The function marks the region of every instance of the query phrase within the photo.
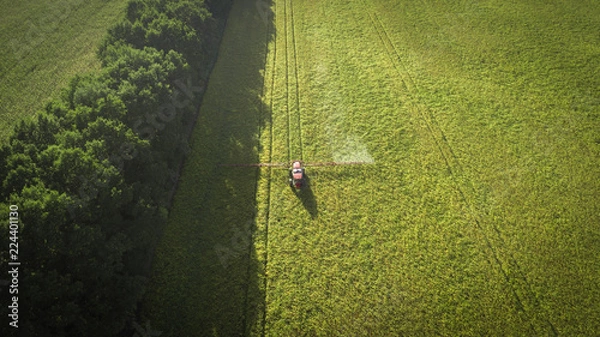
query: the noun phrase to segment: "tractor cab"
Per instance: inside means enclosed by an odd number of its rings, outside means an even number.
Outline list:
[[[298,189],[302,188],[305,184],[305,180],[304,169],[299,161],[295,161],[294,163],[293,161],[292,167],[290,171],[290,177],[289,182],[291,187]]]

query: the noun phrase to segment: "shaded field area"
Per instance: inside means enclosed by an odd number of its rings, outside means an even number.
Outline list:
[[[11,2],[3,0],[0,4],[2,11],[0,15],[0,43],[3,47],[0,53],[0,141],[5,141],[14,124],[23,118],[31,116],[53,97],[58,95],[60,88],[64,88],[75,74],[80,74],[99,69],[100,63],[96,56],[97,47],[109,28],[122,18],[127,1],[123,0],[95,0],[91,1],[73,0],[51,1],[29,1]]]
[[[251,236],[256,229],[257,194],[257,180],[260,173],[257,168],[223,168],[220,164],[257,162],[259,143],[258,135],[270,113],[260,99],[263,89],[263,77],[268,38],[272,29],[257,10],[253,1],[236,1],[231,11],[217,61],[210,77],[191,142],[192,149],[182,173],[162,241],[157,249],[149,289],[141,310],[144,321],[148,320],[154,329],[162,332],[161,336],[231,336],[248,335],[251,327],[259,321],[265,300],[257,277],[262,271]]]
[[[273,2],[235,1],[216,66],[211,77],[195,131],[193,145],[155,261],[152,285],[142,312],[152,325],[169,336],[433,336],[541,336],[589,336],[600,329],[600,124],[600,35],[600,6],[591,0],[566,7],[561,2],[491,1],[302,1],[278,0]],[[222,168],[219,163],[285,162],[300,159],[308,162],[367,161],[368,165],[307,168],[309,188],[295,193],[287,184],[287,171],[273,168]]]

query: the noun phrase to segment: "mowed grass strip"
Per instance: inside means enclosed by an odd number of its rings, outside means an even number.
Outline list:
[[[106,30],[122,18],[127,0],[100,0],[84,1],[80,0],[38,1],[29,0],[16,2],[1,0],[0,5],[2,9],[0,16],[0,43],[3,47],[0,53],[0,143],[6,140],[14,124],[20,120],[31,116],[60,91],[74,75],[85,73],[98,69],[100,64],[96,57],[98,44],[106,34]]]
[[[192,137],[192,150],[186,162],[162,240],[156,251],[151,281],[142,308],[143,319],[150,321],[154,329],[163,332],[161,336],[244,336],[261,319],[260,302],[264,299],[258,277],[262,268],[259,263],[260,254],[252,243],[252,235],[256,233],[257,200],[256,195],[259,172],[257,168],[241,167],[221,167],[220,164],[256,163],[258,159],[258,135],[268,117],[268,110],[260,99],[264,89],[264,71],[268,26],[252,1],[238,0],[233,4],[219,52],[219,56],[211,75]]]

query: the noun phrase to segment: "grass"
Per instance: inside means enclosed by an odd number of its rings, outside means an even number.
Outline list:
[[[383,1],[275,1],[271,6],[273,28],[262,25],[254,1],[236,1],[196,127],[192,154],[186,165],[154,267],[154,274],[144,309],[145,317],[168,336],[250,336],[503,336],[542,335],[589,336],[600,330],[600,230],[600,119],[599,35],[600,6],[589,0],[567,7],[561,1]],[[373,160],[372,165],[308,168],[309,188],[296,194],[286,185],[286,170],[219,168],[217,163],[284,162],[299,158],[309,162],[340,160]]]
[[[218,166],[222,163],[252,163],[258,160],[258,132],[268,112],[260,100],[262,93],[268,26],[261,18],[252,1],[237,1],[232,9],[219,52],[220,56],[211,74],[191,143],[193,150],[186,162],[161,243],[157,249],[148,293],[142,307],[142,316],[151,322],[154,329],[163,332],[162,336],[235,336],[249,333],[247,326],[257,321],[260,308],[256,304],[262,297],[257,278],[260,268],[249,235],[255,229],[257,178],[259,173],[256,168],[226,169]],[[246,309],[250,297],[253,306]]]
[[[75,0],[47,1],[37,1],[29,0],[17,2],[2,0],[0,4],[3,9],[0,15],[0,43],[3,47],[0,54],[0,142],[6,141],[14,124],[20,120],[33,115],[37,110],[42,109],[47,101],[57,96],[61,88],[65,87],[74,75],[88,72],[98,69],[100,64],[96,57],[97,46],[106,33],[107,29],[117,22],[122,16],[127,1],[121,0],[106,1],[102,0],[87,1]]]

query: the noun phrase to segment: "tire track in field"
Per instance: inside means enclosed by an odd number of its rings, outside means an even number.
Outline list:
[[[301,119],[299,105],[299,92],[297,51],[295,32],[295,25],[293,5],[292,0],[283,0],[284,4],[284,27],[285,51],[286,55],[285,59],[286,73],[286,107],[288,123],[288,161],[298,160],[298,154],[302,159],[302,148]]]
[[[492,223],[492,230],[496,233],[495,237],[490,237],[483,228],[482,221],[476,208],[467,198],[467,194],[461,186],[461,179],[467,182],[464,178],[464,170],[440,125],[429,110],[418,102],[420,91],[415,81],[412,77],[383,24],[376,13],[368,9],[368,4],[363,0],[363,4],[386,52],[408,92],[410,97],[414,100],[413,105],[426,125],[455,183],[456,188],[461,198],[467,207],[469,214],[475,223],[486,245],[492,254],[492,259],[498,267],[505,280],[510,287],[517,304],[518,309],[526,314],[531,328],[536,333],[540,333],[536,327],[541,327],[548,332],[548,329],[554,336],[558,336],[556,329],[552,323],[546,318],[530,283],[525,276],[513,254],[506,250],[506,245],[496,225]],[[470,185],[470,193],[475,194],[474,188]],[[519,295],[519,289],[524,291],[524,295]],[[440,28],[439,23],[433,23]],[[505,263],[510,267],[505,269]],[[505,258],[504,264],[501,257]],[[421,0],[426,6],[425,0]]]
[[[285,103],[287,120],[287,129],[288,135],[287,140],[288,158],[288,162],[291,162],[292,158],[292,134],[290,110],[289,104],[290,100],[289,70],[289,62],[288,31],[288,22],[287,13],[288,9],[287,0],[283,0],[283,19],[284,33],[283,31],[284,39],[285,68],[285,80],[286,84],[285,88],[286,92],[286,99]]]
[[[263,283],[262,285],[264,294],[263,297],[263,302],[261,328],[261,336],[265,336],[266,330],[266,321],[268,293],[268,280],[267,276],[269,245],[269,230],[271,219],[270,213],[272,206],[272,199],[271,195],[272,191],[272,167],[267,167],[267,182],[265,218],[264,249],[263,259],[264,267]],[[269,137],[268,162],[272,163],[274,138],[273,135],[273,108],[275,81],[277,53],[277,39],[274,32],[267,28],[267,40],[273,32],[273,55],[269,61],[269,49],[268,40],[266,44],[265,70],[268,62],[271,62],[271,73],[270,84],[266,80],[263,89],[269,93],[267,114],[269,126]],[[277,12],[277,1],[273,1],[273,15]],[[276,22],[277,16],[275,15],[273,25],[277,27]]]
[[[257,129],[259,137],[259,145],[263,141],[262,137],[264,130],[262,125],[267,125],[268,133],[267,163],[272,163],[273,135],[272,110],[273,110],[273,92],[275,77],[276,45],[276,38],[273,39],[273,51],[270,80],[267,76],[267,70],[271,61],[269,50],[269,41],[273,32],[269,23],[266,23],[265,35],[264,64],[265,75],[263,82],[261,93],[261,102],[266,101],[260,105]],[[248,264],[246,274],[245,294],[244,305],[244,315],[242,321],[242,331],[238,334],[241,336],[246,335],[249,328],[252,331],[253,326],[248,326],[248,314],[252,311],[249,309],[250,297],[250,285],[252,281],[252,251],[256,245],[256,240],[260,239],[254,235],[258,229],[259,214],[255,213],[254,229],[251,224],[249,241],[252,243],[248,245]],[[268,258],[268,234],[270,218],[271,200],[271,180],[272,168],[265,165],[267,182],[266,187],[265,220],[264,235],[262,238],[264,242],[263,265],[263,271],[266,277],[266,273]],[[263,303],[258,303],[256,312],[257,318],[260,322],[261,335],[264,335],[266,318],[267,278],[264,277],[262,286],[264,290],[262,299]],[[255,196],[259,196],[261,169],[257,164],[254,192]],[[260,151],[257,155],[258,163],[261,160]],[[260,259],[256,264],[260,266]]]
[[[296,100],[295,104],[297,119],[298,132],[299,146],[300,160],[303,160],[303,149],[302,128],[301,115],[300,111],[299,88],[298,64],[297,53],[297,47],[295,29],[295,21],[294,16],[293,1],[289,0],[290,2],[290,7],[291,29],[293,50],[292,50],[294,57],[294,65],[295,87],[295,96]]]
[[[510,267],[507,272],[502,267],[502,263],[500,268],[505,277],[506,281],[513,287],[513,292],[516,292],[515,286],[525,290],[524,295],[532,308],[533,320],[536,322],[548,332],[551,332],[553,336],[558,336],[558,332],[553,323],[549,320],[536,295],[531,284],[524,273],[518,261],[510,251],[507,250],[502,252],[508,261],[506,261]],[[489,240],[483,229],[482,222],[474,205],[468,203],[464,193],[459,186],[459,191],[463,199],[467,204],[471,215],[488,242]],[[491,229],[495,232],[498,243],[497,249],[506,249],[506,243],[502,236],[500,231],[496,224],[492,222]],[[429,21],[433,23],[437,28],[440,34],[444,34],[442,27],[436,19],[432,16],[427,16]],[[461,171],[463,170],[453,150],[452,154]],[[474,195],[476,194],[473,186],[469,185],[470,192]],[[421,3],[427,8],[429,5],[426,0],[421,0]],[[439,129],[441,128],[434,117],[434,121]],[[517,296],[517,300],[522,304],[523,300]],[[516,274],[516,277],[510,277],[511,274]],[[510,283],[516,281],[516,285]],[[499,260],[496,255],[494,259]],[[465,106],[460,103],[463,109]],[[534,326],[531,327],[537,332]],[[446,39],[448,42],[452,39]]]

